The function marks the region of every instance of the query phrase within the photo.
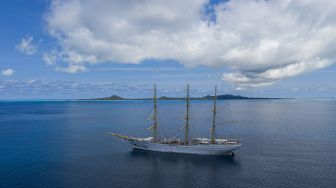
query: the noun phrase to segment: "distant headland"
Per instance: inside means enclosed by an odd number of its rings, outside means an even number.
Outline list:
[[[219,100],[240,100],[257,99],[284,99],[282,98],[263,98],[247,97],[238,95],[224,94],[222,95],[218,95],[217,98]],[[124,98],[117,95],[113,95],[109,97],[98,98],[86,99],[82,99],[85,100],[152,100],[152,98]],[[172,97],[163,96],[156,98],[159,100],[185,100],[185,98],[183,97]],[[192,97],[189,99],[194,100],[213,100],[214,98],[214,96],[208,95],[201,97]]]

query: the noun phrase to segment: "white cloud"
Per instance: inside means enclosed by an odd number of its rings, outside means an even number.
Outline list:
[[[69,73],[85,72],[87,71],[87,68],[85,66],[78,64],[69,64],[68,67],[56,67],[55,71],[56,70],[57,71]]]
[[[107,0],[87,1],[77,0],[53,0],[46,18],[49,33],[58,40],[61,48],[61,59],[69,63],[68,72],[75,72],[85,70],[85,65],[107,62],[128,63],[139,63],[146,58],[169,59],[174,59],[189,67],[201,65],[216,67],[230,67],[233,72],[223,74],[223,80],[237,85],[241,87],[257,87],[270,85],[279,80],[329,66],[335,62],[336,56],[336,1],[326,0],[317,1],[311,0],[275,0],[271,1],[255,0],[236,0],[214,5],[216,21],[204,20],[204,5],[209,2],[205,0],[177,0],[165,1],[149,0],[139,1]]]
[[[5,69],[0,73],[4,76],[10,76],[14,74],[15,72],[13,69],[9,68]]]
[[[56,64],[57,56],[57,52],[53,51],[49,53],[44,53],[42,59],[45,63],[45,64],[49,66],[54,65]]]
[[[36,53],[38,47],[37,44],[35,44],[33,40],[35,39],[31,36],[26,37],[22,38],[20,44],[16,45],[16,49],[20,52],[27,55],[34,55],[32,54]]]

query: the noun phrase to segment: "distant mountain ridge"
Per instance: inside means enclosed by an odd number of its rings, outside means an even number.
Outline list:
[[[222,95],[218,95],[217,98],[219,100],[224,100],[241,99],[281,99],[279,98],[251,98],[243,96],[237,95],[228,94],[224,94]],[[98,98],[90,99],[85,99],[88,100],[150,100],[153,98],[124,98],[117,95],[113,95],[109,97]],[[185,100],[185,97],[174,97],[160,96],[162,97],[158,97],[158,100]],[[189,99],[194,100],[213,100],[215,96],[207,95],[203,97],[192,97]]]

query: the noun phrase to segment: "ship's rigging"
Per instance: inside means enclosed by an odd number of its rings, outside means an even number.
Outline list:
[[[175,137],[167,139],[163,138],[159,138],[158,133],[157,108],[157,92],[156,85],[154,85],[153,106],[153,112],[148,118],[153,121],[153,125],[147,129],[152,130],[152,137],[144,138],[138,138],[126,136],[114,133],[108,133],[114,136],[118,137],[128,142],[132,145],[134,149],[139,149],[143,150],[164,152],[179,153],[199,154],[210,155],[219,155],[229,153],[237,149],[241,146],[239,139],[216,139],[216,129],[217,97],[217,86],[215,86],[215,93],[213,99],[212,122],[210,138],[198,138],[190,139],[190,97],[189,84],[187,84],[186,105],[186,112],[184,116],[185,124],[180,130],[184,130],[184,137],[183,141],[175,138],[177,135]]]

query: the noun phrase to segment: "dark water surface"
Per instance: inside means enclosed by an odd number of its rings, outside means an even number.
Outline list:
[[[113,131],[122,134],[137,136],[149,136],[150,132],[146,129],[151,123],[145,119],[152,110],[150,101],[84,101],[80,102],[70,101],[0,102],[0,187],[190,187],[336,187],[336,100],[228,100],[219,102],[218,122],[237,120],[232,124],[218,127],[218,136],[242,139],[243,146],[237,151],[235,157],[181,155],[139,152],[132,151],[129,145],[106,134],[106,132]],[[160,132],[161,136],[175,136],[183,125],[182,117],[184,110],[184,101],[159,101]],[[211,123],[211,101],[192,101],[192,112],[191,131],[194,136],[208,136]]]

